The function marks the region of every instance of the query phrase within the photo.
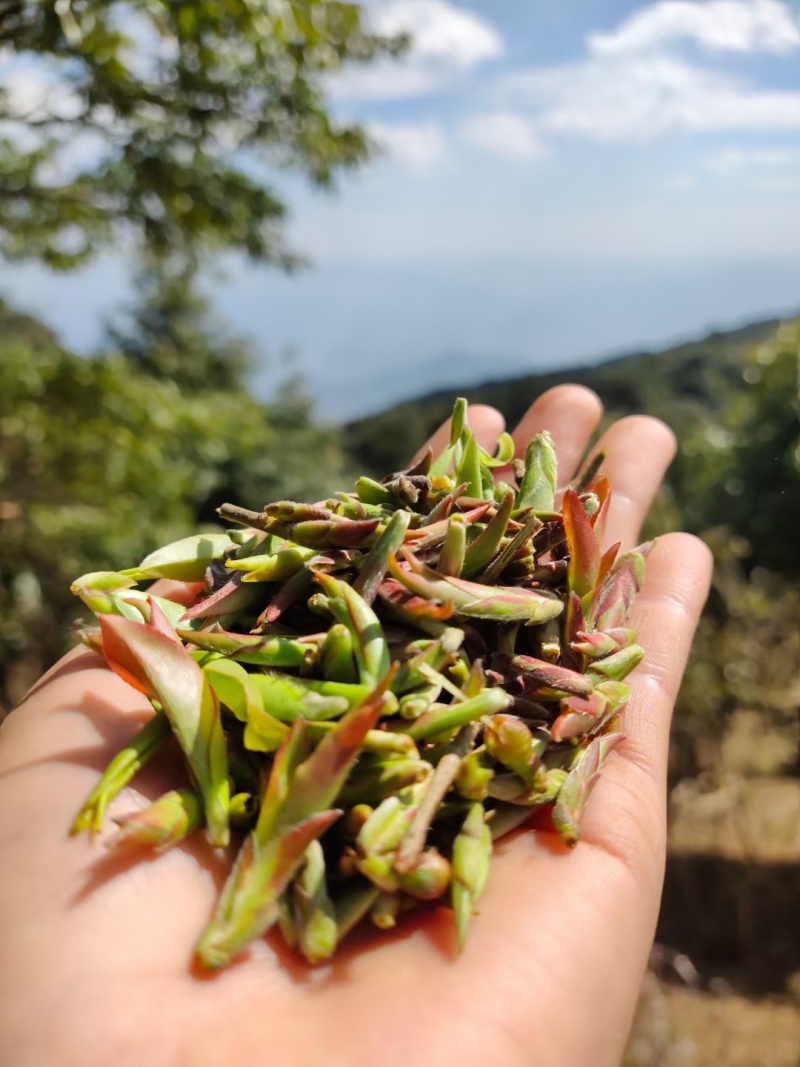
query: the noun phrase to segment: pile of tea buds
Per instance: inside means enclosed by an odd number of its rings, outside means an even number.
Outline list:
[[[235,857],[216,908],[195,949],[205,968],[222,967],[273,926],[312,964],[328,959],[348,932],[363,921],[390,930],[404,911],[425,901],[450,905],[460,946],[488,876],[493,842],[532,817],[572,846],[579,840],[581,816],[604,761],[621,736],[616,730],[630,691],[623,680],[643,657],[626,619],[643,578],[645,549],[621,554],[617,544],[602,552],[599,541],[610,498],[609,484],[595,461],[572,487],[559,488],[554,444],[546,431],[532,438],[521,461],[508,434],[500,438],[495,456],[482,449],[468,425],[466,402],[456,402],[449,446],[435,459],[430,450],[413,467],[313,504],[281,501],[254,512],[229,504],[219,509],[226,531],[201,533],[158,549],[129,571],[88,573],[71,587],[98,619],[77,633],[120,677],[150,698],[154,714],[111,762],[74,822],[73,832],[101,830],[109,803],[173,737],[174,788],[143,808],[117,818],[111,846],[164,851],[196,832]],[[205,584],[190,609],[137,587],[158,577]],[[514,482],[496,479],[498,468]]]

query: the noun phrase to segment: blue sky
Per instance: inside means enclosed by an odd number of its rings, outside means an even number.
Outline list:
[[[253,338],[266,363],[253,384],[266,393],[287,367],[301,372],[324,417],[352,418],[421,391],[580,363],[800,308],[800,25],[797,5],[776,0],[661,0],[652,4],[604,0],[497,0],[455,4],[446,0],[377,0],[367,6],[379,30],[411,30],[417,46],[404,63],[350,71],[330,84],[335,112],[365,123],[385,148],[381,158],[341,182],[335,196],[324,196],[283,175],[279,183],[292,208],[290,239],[316,265],[289,278],[231,260],[210,283],[218,309]],[[104,318],[126,298],[125,264],[112,257],[71,278],[52,278],[33,268],[0,270],[0,287],[12,300],[43,315],[69,343],[86,352],[98,343]]]

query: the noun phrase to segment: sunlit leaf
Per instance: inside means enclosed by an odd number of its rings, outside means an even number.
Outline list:
[[[229,795],[227,753],[221,725],[218,701],[199,667],[182,646],[151,627],[118,616],[102,615],[99,620],[103,636],[103,648],[109,666],[125,680],[159,703],[168,719],[183,751],[202,796],[210,841],[216,845],[226,845],[228,840],[228,811]]]

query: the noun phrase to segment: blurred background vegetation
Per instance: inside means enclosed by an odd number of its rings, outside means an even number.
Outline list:
[[[397,469],[450,410],[453,392],[426,396],[342,428],[318,424],[300,381],[263,401],[247,389],[255,354],[215,313],[197,283],[209,255],[229,247],[290,268],[297,260],[282,241],[285,206],[236,149],[300,170],[322,186],[370,156],[370,141],[356,125],[337,125],[328,111],[321,81],[345,64],[403,51],[406,40],[366,34],[356,5],[313,0],[266,9],[241,2],[48,5],[20,0],[0,7],[0,40],[20,55],[34,53],[69,64],[70,106],[37,119],[35,139],[0,138],[0,254],[68,270],[119,240],[140,265],[129,308],[109,327],[104,349],[91,359],[66,350],[42,323],[0,302],[0,717],[70,644],[69,627],[77,612],[68,585],[81,572],[129,566],[157,545],[215,521],[215,507],[227,498],[253,507],[280,496],[313,499],[349,484],[355,472],[381,474]],[[560,381],[584,382],[603,398],[607,421],[640,410],[661,417],[676,431],[681,445],[647,533],[683,528],[703,536],[716,554],[716,575],[676,714],[671,756],[671,856],[656,949],[629,1055],[630,1064],[796,1064],[800,963],[796,907],[800,885],[798,707],[800,703],[800,401],[798,397],[800,321],[764,322],[655,354],[642,352],[593,367],[458,390],[470,399],[496,405],[512,425],[536,395]],[[58,162],[73,137],[111,127],[117,151],[78,175]],[[132,62],[123,9],[134,9],[141,41],[171,39],[175,47],[145,64]],[[0,93],[0,122],[20,122]]]

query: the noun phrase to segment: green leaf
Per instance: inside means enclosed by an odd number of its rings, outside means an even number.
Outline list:
[[[314,840],[307,847],[301,869],[294,882],[294,926],[298,947],[309,963],[316,964],[330,957],[336,948],[338,937],[335,909],[327,890],[325,860],[323,850],[318,840]]]
[[[479,803],[472,805],[453,846],[451,894],[451,899],[456,921],[456,929],[459,948],[464,951],[468,927],[474,909],[484,889],[488,875],[490,857],[492,850],[492,834],[486,822],[483,806]]]
[[[499,548],[507,529],[514,505],[514,494],[510,492],[505,496],[496,513],[477,538],[466,549],[461,575],[465,578],[472,578],[481,572],[490,562]]]
[[[203,810],[201,802],[193,790],[182,789],[169,791],[144,809],[116,819],[119,829],[109,841],[109,845],[132,844],[148,846],[159,852],[166,851],[179,843],[203,823]]]
[[[451,605],[463,616],[506,622],[520,621],[527,625],[539,624],[556,617],[563,611],[563,603],[552,595],[521,587],[489,586],[439,574],[418,561],[411,553],[405,552],[404,557],[410,569],[401,568],[395,558],[390,556],[388,562],[390,572],[394,578],[412,592],[425,599]]]
[[[519,487],[516,502],[516,511],[528,509],[548,513],[554,510],[554,499],[557,482],[557,459],[553,439],[547,431],[542,431],[531,439],[526,449],[524,474]]]
[[[248,749],[269,752],[277,750],[288,731],[288,727],[265,709],[261,693],[255,683],[255,676],[251,675],[238,663],[225,659],[214,659],[202,665],[203,673],[222,704],[228,707],[239,720],[246,723],[245,744]]]
[[[270,714],[283,723],[291,723],[301,718],[310,722],[341,718],[348,710],[364,700],[372,693],[372,688],[366,685],[324,681],[295,677],[279,673],[249,674],[250,683],[259,695],[263,706]],[[394,708],[396,703],[389,693],[387,697],[387,707]]]
[[[448,518],[446,535],[435,567],[438,574],[459,577],[465,562],[467,538],[467,524],[462,514],[457,512]]]
[[[598,736],[579,754],[560,790],[552,814],[553,823],[564,842],[572,848],[580,838],[580,823],[590,794],[599,779],[600,768],[611,751],[623,739],[621,734],[614,733]]]
[[[486,716],[505,711],[512,702],[511,696],[500,688],[487,688],[476,696],[461,702],[439,707],[425,714],[410,725],[408,732],[415,741],[422,741],[459,728]]]
[[[395,553],[402,544],[411,519],[410,513],[404,510],[399,510],[394,513],[384,529],[378,541],[374,544],[361,564],[360,570],[353,584],[353,589],[369,604],[373,603],[379,586],[385,577],[387,570],[386,560],[388,553]]]
[[[265,667],[286,667],[291,668],[306,667],[313,663],[317,656],[318,644],[282,637],[265,637],[221,631],[196,631],[178,627],[176,635],[204,651],[215,652],[233,660]]]
[[[455,400],[451,419],[450,442],[450,446],[455,446],[465,432],[469,430],[467,419],[468,403],[465,398],[460,397]]]
[[[319,671],[326,680],[344,683],[354,683],[357,679],[357,668],[354,652],[354,644],[348,628],[342,623],[334,623],[327,632],[320,651]]]
[[[96,614],[109,612],[119,614],[125,614],[119,608],[119,600],[113,595],[122,591],[130,589],[136,585],[136,580],[126,575],[111,571],[86,573],[70,585],[70,592],[81,599],[88,608]],[[135,609],[131,609],[135,614]]]
[[[222,556],[224,552],[237,546],[226,533],[210,533],[190,536],[160,548],[146,556],[137,568],[122,570],[121,574],[139,581],[148,579],[163,578],[189,582],[203,581],[206,568],[212,559]]]
[[[237,857],[236,863],[225,885],[216,913],[201,937],[195,951],[200,964],[211,970],[225,966],[252,941],[261,936],[278,920],[280,913],[280,897],[296,871],[310,843],[322,834],[341,814],[336,811],[316,813],[301,823],[288,827],[265,845],[259,845],[255,832],[247,837]]]
[[[466,484],[466,495],[479,499],[484,497],[479,447],[475,438],[471,431],[467,431],[464,435],[463,451],[454,473],[456,482]]]
[[[391,679],[390,673],[367,699],[349,711],[330,733],[326,735],[308,758],[298,766],[291,778],[287,795],[278,816],[277,824],[279,828],[296,824],[316,812],[331,809],[356,759],[367,732],[375,726],[383,710],[385,691]]]
[[[115,756],[108,765],[101,778],[84,803],[71,828],[72,835],[88,828],[99,832],[109,803],[132,779],[137,772],[155,755],[171,735],[171,726],[164,712],[157,712]]]
[[[504,432],[499,435],[498,439],[497,448],[494,457],[481,448],[480,452],[480,460],[482,465],[486,468],[498,468],[506,466],[513,460],[515,452],[515,447],[513,439],[510,434]]]
[[[389,651],[380,621],[372,609],[353,587],[329,575],[319,573],[315,576],[330,600],[330,608],[340,622],[347,626],[353,640],[356,659],[362,684],[373,687],[385,676],[390,666]]]
[[[391,504],[392,500],[391,494],[379,483],[370,478],[361,476],[358,480],[355,487],[356,491],[361,502],[376,505],[384,505]]]
[[[307,562],[315,556],[315,550],[295,545],[287,544],[275,553],[255,555],[241,559],[231,559],[226,562],[226,567],[232,571],[243,572],[244,583],[267,582],[279,582],[284,581],[301,571]]]

